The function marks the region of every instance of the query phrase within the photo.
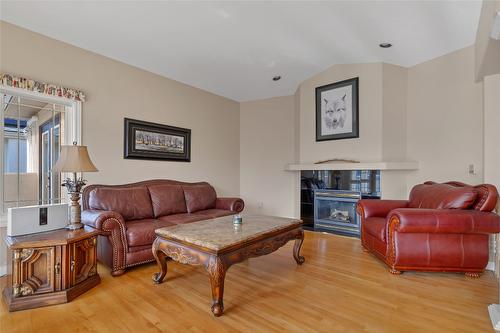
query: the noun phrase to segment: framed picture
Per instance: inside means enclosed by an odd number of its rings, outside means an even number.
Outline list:
[[[161,160],[190,162],[191,130],[160,124],[124,118],[124,158],[129,159],[150,159]]]
[[[359,138],[359,113],[358,102],[359,98],[358,87],[358,78],[353,78],[347,80],[330,84],[316,88],[316,141],[334,140],[352,138]]]

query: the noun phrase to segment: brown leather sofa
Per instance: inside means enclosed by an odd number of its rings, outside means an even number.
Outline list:
[[[416,186],[412,189],[408,200],[359,200],[357,210],[362,220],[361,235],[362,246],[385,262],[390,268],[390,273],[399,274],[405,270],[463,272],[470,277],[478,277],[484,270],[488,262],[489,252],[489,234],[500,232],[500,216],[492,212],[497,202],[498,194],[495,186],[486,184],[471,186],[457,182],[439,183],[427,182]]]
[[[111,272],[113,276],[124,274],[126,268],[155,260],[151,249],[155,236],[155,229],[187,223],[234,214],[243,211],[244,203],[240,198],[217,198],[214,188],[206,182],[188,183],[170,180],[150,180],[136,183],[120,185],[91,185],[84,188],[82,203],[83,208],[82,217],[82,223],[100,230],[102,233],[98,241],[98,259],[111,268]]]

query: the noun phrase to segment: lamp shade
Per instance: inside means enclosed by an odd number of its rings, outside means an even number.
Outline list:
[[[58,172],[69,172],[73,173],[80,172],[93,172],[98,171],[92,162],[88,154],[87,148],[86,146],[68,145],[62,145],[61,148],[61,153],[59,158],[51,171]]]

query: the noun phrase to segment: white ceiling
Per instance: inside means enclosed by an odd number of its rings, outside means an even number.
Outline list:
[[[133,1],[86,2],[0,1],[0,19],[74,45],[223,96],[239,101],[293,94],[299,83],[334,64],[383,61],[404,66],[410,66],[470,45],[474,44],[481,6],[481,1],[401,1],[397,2],[351,1],[323,2],[302,1],[298,2],[160,2]],[[390,42],[395,45],[389,49],[378,48],[379,42]],[[276,83],[270,79],[277,74],[283,78]]]

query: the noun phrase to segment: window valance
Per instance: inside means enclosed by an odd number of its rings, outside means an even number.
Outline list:
[[[85,101],[85,94],[81,91],[57,85],[33,80],[22,77],[4,73],[0,73],[0,83],[6,86],[18,88],[40,93],[46,95],[62,97],[73,100],[80,101]]]

